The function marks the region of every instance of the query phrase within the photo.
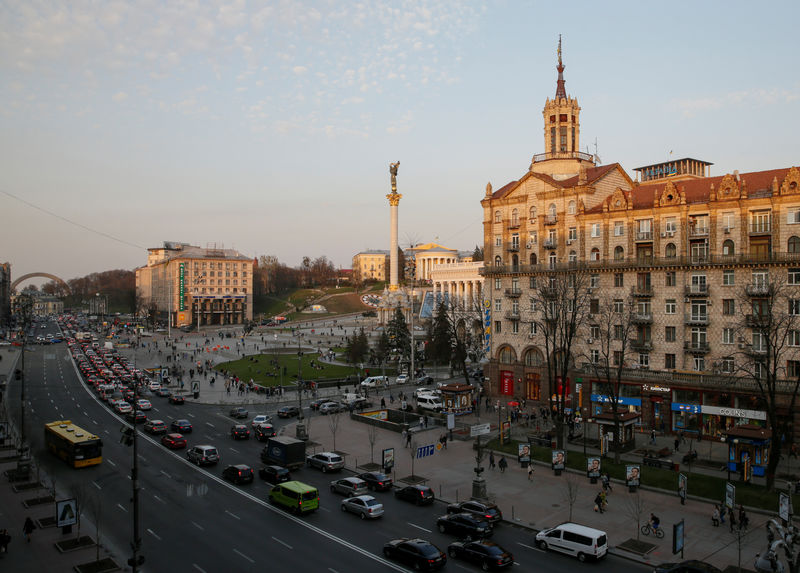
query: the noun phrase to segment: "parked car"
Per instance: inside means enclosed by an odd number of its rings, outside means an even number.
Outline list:
[[[235,484],[252,483],[254,478],[254,474],[253,469],[246,465],[242,464],[227,466],[223,471],[222,476],[225,479],[230,481]]]
[[[384,506],[371,495],[358,495],[360,496],[351,497],[344,499],[341,503],[341,507],[342,511],[354,513],[358,515],[362,519],[381,517],[384,513]]]
[[[169,398],[169,403],[172,404],[177,405],[181,405],[185,404],[185,400],[184,396],[180,395],[170,395]]]
[[[330,483],[330,489],[332,493],[336,493],[351,497],[360,496],[358,495],[366,494],[368,490],[367,483],[362,479],[355,477],[348,477],[335,480]]]
[[[237,440],[242,439],[249,439],[250,435],[250,429],[246,425],[242,424],[237,424],[232,427],[230,432],[232,438]]]
[[[208,445],[198,445],[188,450],[187,455],[188,459],[199,466],[206,465],[214,465],[218,463],[220,458],[217,450],[214,446]]]
[[[487,521],[469,513],[460,513],[456,514],[447,514],[437,519],[437,527],[442,534],[452,534],[462,538],[468,537],[472,539],[480,539],[492,536],[492,525]]]
[[[238,419],[244,419],[249,417],[249,412],[243,407],[236,407],[231,409],[229,413],[230,417]]]
[[[496,504],[489,502],[483,502],[469,500],[460,502],[448,504],[447,513],[461,513],[466,512],[480,517],[492,523],[494,523],[502,521],[502,512]]]
[[[358,477],[366,482],[369,489],[375,491],[387,491],[392,489],[393,481],[391,477],[381,472],[367,472],[357,475]]]
[[[274,465],[268,465],[259,469],[259,476],[261,479],[273,484],[283,483],[291,480],[291,476],[289,470],[280,466]]]
[[[181,449],[187,447],[187,441],[181,434],[177,433],[170,433],[162,436],[161,441],[162,444],[170,449]]]
[[[296,406],[284,406],[278,409],[277,414],[279,418],[288,418],[299,415],[299,408]]]
[[[331,471],[340,471],[344,466],[344,459],[339,455],[332,452],[323,452],[307,456],[305,464],[309,467],[315,467],[319,469],[324,473]]]
[[[423,570],[428,571],[440,569],[446,565],[446,555],[437,547],[426,540],[418,539],[400,538],[388,542],[384,545],[383,553],[386,558],[396,560],[417,570]]]
[[[192,424],[188,420],[184,419],[179,419],[172,422],[170,426],[171,431],[175,432],[188,433],[192,433]]]
[[[167,431],[167,427],[165,423],[161,420],[150,420],[145,423],[144,428],[145,431],[152,434],[165,434]]]
[[[429,486],[419,485],[409,485],[395,490],[395,494],[396,498],[411,502],[417,505],[426,505],[434,503],[434,495],[433,491]]]
[[[343,408],[342,404],[338,402],[329,401],[319,406],[319,413],[325,415],[335,413],[341,411]]]
[[[513,555],[494,542],[488,540],[483,539],[474,541],[458,541],[451,543],[448,547],[448,554],[451,558],[464,560],[480,566],[485,571],[493,569],[500,569],[511,566],[514,562]]]
[[[701,561],[695,560],[689,560],[678,563],[670,562],[666,563],[662,563],[654,567],[653,573],[721,573],[717,567]]]

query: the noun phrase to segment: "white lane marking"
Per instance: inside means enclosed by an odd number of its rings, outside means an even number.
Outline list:
[[[227,510],[225,510],[225,514],[226,513],[238,520],[242,519],[236,515],[232,513]]]
[[[537,551],[544,552],[544,551],[537,547],[532,546],[519,542],[516,543],[519,545],[525,547],[529,549]]]
[[[233,551],[245,559],[252,563],[254,563],[254,560],[242,553],[236,549],[233,549]]]
[[[188,413],[189,416],[194,418],[195,416],[196,418],[196,415],[192,413]]]
[[[204,531],[204,528],[195,522],[193,521],[191,521],[192,524],[199,529],[199,530]]]
[[[166,472],[167,471],[161,470],[161,473],[169,479],[171,479],[171,475]]]
[[[406,523],[411,526],[421,530],[425,532],[430,533],[433,531],[409,522]]]
[[[272,535],[272,539],[278,543],[291,550],[293,547],[287,543],[273,536]]]
[[[207,573],[206,571],[196,564],[193,564],[193,567],[202,573]]]
[[[153,497],[158,501],[164,504],[166,504],[166,502],[164,501],[156,495],[154,493]]]
[[[239,454],[237,453],[241,453],[239,451],[231,447],[228,449],[233,452]]]
[[[207,425],[212,428],[216,427],[215,426],[209,422],[206,422],[206,426]]]
[[[116,464],[111,460],[107,458],[104,460],[109,463],[111,465],[115,467],[116,467]]]
[[[328,508],[324,507],[320,507],[319,510],[322,511],[329,512],[332,511]]]
[[[99,490],[100,490],[103,488],[99,485],[94,481],[92,481],[92,484]]]
[[[109,430],[105,429],[104,428],[104,432],[108,435],[110,435],[110,434]]]
[[[153,530],[148,528],[147,531],[149,533],[154,537],[160,541],[161,540],[162,540]]]
[[[338,573],[338,571],[332,568],[328,568],[328,570],[332,573]]]
[[[123,511],[127,513],[128,511],[125,507],[118,503],[117,506],[118,507]]]

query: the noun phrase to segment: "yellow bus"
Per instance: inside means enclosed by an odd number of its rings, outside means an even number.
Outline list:
[[[48,450],[75,468],[100,464],[102,460],[102,441],[99,437],[84,430],[67,420],[62,420],[45,424],[45,443]]]

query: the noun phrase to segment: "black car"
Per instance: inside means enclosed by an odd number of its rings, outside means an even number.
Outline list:
[[[377,472],[367,472],[358,475],[358,477],[366,482],[370,490],[377,491],[387,491],[392,489],[393,481],[391,477],[383,473]]]
[[[170,404],[178,405],[182,405],[185,404],[185,399],[183,396],[179,395],[170,395],[168,400]]]
[[[482,539],[475,541],[459,541],[451,543],[448,547],[448,554],[451,558],[458,559],[462,559],[481,566],[484,571],[492,569],[500,569],[514,564],[513,555],[494,542]]]
[[[183,433],[192,433],[192,424],[188,420],[184,419],[180,419],[172,422],[170,428],[172,432]]]
[[[268,465],[259,469],[259,476],[261,479],[273,484],[277,484],[283,482],[290,481],[291,478],[289,470],[280,466],[272,465]]]
[[[434,503],[434,495],[433,491],[430,487],[422,485],[409,485],[402,488],[395,490],[395,496],[400,499],[414,503],[417,505],[426,505]]]
[[[388,542],[384,545],[383,553],[386,558],[395,560],[412,567],[416,570],[423,570],[428,571],[440,569],[446,565],[446,555],[437,547],[428,541],[420,539],[399,538]]]
[[[489,522],[474,515],[467,513],[460,513],[458,514],[447,514],[441,517],[437,521],[437,527],[442,534],[446,533],[455,535],[462,538],[480,539],[492,536],[492,527]]]
[[[299,408],[296,406],[283,406],[277,410],[278,417],[283,418],[288,418],[299,415]]]
[[[224,469],[222,475],[223,478],[236,484],[248,483],[252,483],[254,478],[254,473],[253,469],[246,465],[242,464],[228,466]]]
[[[274,437],[276,434],[274,427],[270,424],[261,424],[256,426],[254,430],[254,437],[259,441],[263,442],[267,441],[270,437]]]
[[[229,415],[230,417],[238,419],[244,419],[249,417],[249,412],[243,407],[237,407],[230,410]]]
[[[678,563],[671,562],[669,563],[663,563],[655,567],[653,573],[722,573],[719,569],[714,566],[704,562],[696,560],[688,560]]]
[[[493,523],[502,521],[502,513],[498,506],[492,503],[469,500],[457,503],[449,504],[447,508],[447,513],[469,513],[480,517],[488,521]]]
[[[147,416],[140,410],[136,410],[130,412],[126,414],[126,418],[129,422],[133,422],[137,424],[139,423],[143,423],[147,421]]]
[[[232,438],[237,440],[242,439],[249,439],[250,435],[250,429],[245,425],[241,424],[237,424],[232,427],[230,432]]]
[[[319,399],[312,400],[309,404],[309,408],[313,410],[319,410],[320,406],[325,403],[330,401],[330,399],[324,398],[317,398]]]

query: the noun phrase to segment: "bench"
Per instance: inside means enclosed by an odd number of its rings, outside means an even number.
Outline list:
[[[658,467],[662,469],[675,470],[677,464],[673,464],[672,460],[667,460],[648,456],[644,456],[642,462],[644,466]]]

